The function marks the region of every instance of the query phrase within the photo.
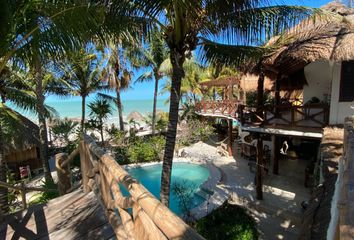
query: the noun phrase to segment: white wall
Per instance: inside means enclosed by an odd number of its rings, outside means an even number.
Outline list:
[[[331,92],[331,82],[332,76],[331,69],[331,65],[329,61],[318,61],[311,63],[304,68],[305,75],[308,85],[304,85],[303,92],[303,102],[305,103],[313,97],[316,97],[322,101],[325,100],[324,97],[325,94],[329,95]]]
[[[331,65],[331,69],[332,73],[331,75],[333,79],[332,84],[331,97],[330,112],[330,116],[329,123],[332,124],[344,124],[344,120],[346,116],[354,115],[354,109],[351,108],[352,102],[339,102],[340,85],[341,71],[341,63],[332,63]]]

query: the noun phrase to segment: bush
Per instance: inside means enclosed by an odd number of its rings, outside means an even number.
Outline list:
[[[209,136],[213,134],[214,129],[211,124],[207,121],[202,121],[198,119],[191,119],[187,121],[186,127],[187,128],[182,130],[178,137],[177,142],[179,146],[188,146],[194,143],[201,141],[207,141]]]
[[[163,137],[159,136],[155,136],[145,139],[134,139],[134,142],[131,142],[128,148],[128,154],[130,162],[136,163],[140,162],[144,162],[159,161],[160,159],[160,155],[163,149],[165,141]]]
[[[256,228],[256,224],[253,218],[246,213],[245,209],[238,206],[225,203],[218,209],[213,212],[207,216],[197,221],[196,225],[196,229],[199,233],[205,237],[210,240],[216,240],[220,239],[227,240],[251,240],[258,239],[258,233]]]
[[[35,195],[34,194],[35,199],[31,201],[30,200],[30,205],[35,204],[47,203],[50,200],[59,197],[59,192],[41,192]],[[43,181],[43,183],[41,186],[42,188],[49,189],[58,189],[58,185],[51,180],[49,181]]]

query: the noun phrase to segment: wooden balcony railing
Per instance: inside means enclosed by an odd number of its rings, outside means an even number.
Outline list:
[[[238,107],[240,106],[241,102],[236,100],[228,100],[212,101],[200,100],[202,101],[196,103],[195,106],[196,112],[202,115],[219,115],[227,117],[236,118],[237,116]]]
[[[328,125],[329,119],[329,106],[324,104],[310,104],[302,106],[282,105],[264,107],[261,112],[257,112],[255,108],[249,108],[244,106],[240,107],[240,119],[241,123],[245,124],[272,125],[278,126],[297,127],[303,127],[322,128]]]
[[[67,171],[68,164],[76,154],[80,154],[82,182],[84,192],[94,191],[118,239],[201,239],[205,239],[172,212],[157,199],[142,185],[128,174],[110,155],[106,153],[99,147],[95,143],[90,137],[84,135],[84,139],[80,143],[79,149],[69,156],[63,155],[56,157],[57,170],[61,171],[62,174],[58,175],[60,183],[67,182]],[[120,188],[123,187],[129,192],[129,196],[124,196]],[[70,187],[70,184],[62,184],[61,192],[65,192],[65,189]]]

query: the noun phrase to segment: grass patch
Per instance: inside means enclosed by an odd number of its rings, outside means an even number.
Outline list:
[[[256,223],[252,217],[247,214],[246,210],[238,206],[225,203],[220,207],[207,216],[201,219],[196,222],[196,230],[204,237],[209,240],[216,240],[220,239],[227,240],[253,240],[258,239],[258,233],[256,227]]]

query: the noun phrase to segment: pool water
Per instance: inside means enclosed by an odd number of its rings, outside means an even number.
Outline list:
[[[185,211],[187,207],[191,209],[201,204],[206,199],[195,193],[200,192],[199,186],[207,180],[209,176],[209,170],[206,168],[199,165],[187,163],[174,163],[172,170],[170,205],[171,210],[178,215],[182,215]],[[156,164],[154,165],[129,169],[128,172],[148,189],[155,197],[159,199],[162,164]],[[176,194],[179,190],[183,194]],[[184,206],[180,207],[184,202]]]

